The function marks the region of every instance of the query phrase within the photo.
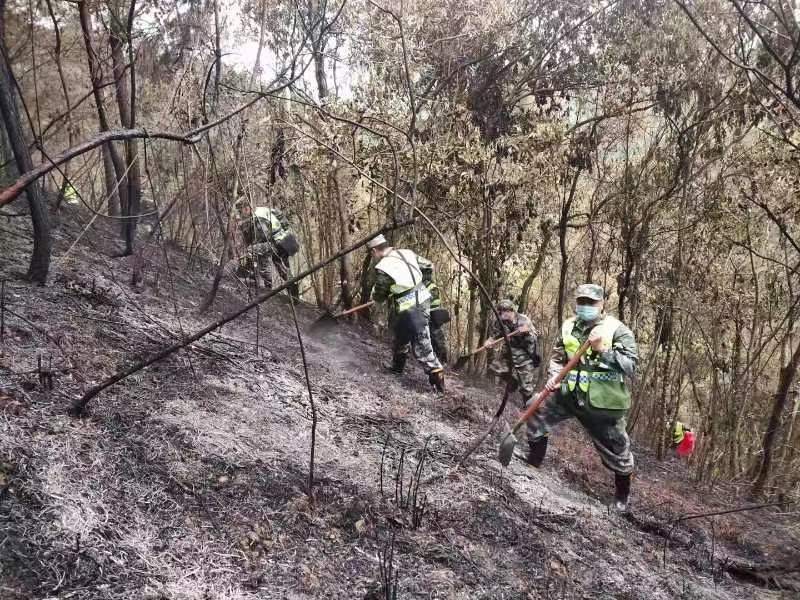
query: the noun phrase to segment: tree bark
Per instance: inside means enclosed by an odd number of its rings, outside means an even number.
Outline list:
[[[324,50],[326,43],[325,25],[324,20],[325,3],[317,0],[311,0],[309,7],[309,25],[314,27],[315,32],[311,34],[311,43],[318,94],[321,104],[329,94],[324,59]],[[348,205],[342,195],[341,170],[337,165],[336,158],[332,157],[330,165],[332,172],[330,176],[329,195],[335,202],[335,208],[339,230],[338,244],[342,247],[348,246],[350,242],[349,227],[349,214]],[[350,255],[343,255],[339,265],[340,303],[343,309],[351,309],[353,294],[352,263]]]
[[[113,189],[113,193],[107,194],[108,215],[114,217],[120,216],[121,210],[118,191],[116,189],[116,176],[113,161],[109,144],[104,144],[101,149],[103,161],[103,166],[104,180],[106,184],[106,190]],[[99,211],[102,210],[102,206],[95,208]]]
[[[53,10],[51,0],[46,0],[47,9],[53,25],[55,39],[54,58],[63,94],[66,107],[66,118],[68,138],[68,143],[70,147],[74,145],[75,128],[72,119],[72,106],[61,58],[62,42],[60,28],[57,19]],[[68,170],[68,163],[63,170],[63,178],[57,203],[55,208],[58,208],[63,200],[69,183]]]
[[[771,474],[773,459],[776,449],[776,442],[781,425],[781,421],[790,400],[790,391],[800,365],[800,340],[798,340],[797,345],[787,365],[781,368],[778,385],[775,394],[772,410],[762,444],[762,460],[757,477],[752,489],[753,495],[758,496],[763,494],[768,480]]]
[[[540,272],[544,262],[547,252],[547,248],[552,237],[552,228],[550,222],[546,222],[542,224],[541,230],[543,237],[538,250],[536,261],[532,270],[526,279],[523,285],[519,300],[519,312],[523,313],[527,313],[530,291],[533,283]]]
[[[217,293],[225,268],[231,243],[236,212],[235,201],[238,197],[239,189],[239,163],[244,133],[244,127],[239,132],[234,148],[234,181],[232,195],[233,199],[230,202],[228,210],[226,226],[223,232],[223,245],[214,279],[210,290],[198,311],[201,314],[207,311],[213,303]],[[254,277],[258,278],[258,268],[257,263],[253,263]]]
[[[563,317],[566,291],[566,281],[568,270],[568,259],[566,243],[566,237],[568,229],[569,214],[576,190],[577,183],[580,175],[581,170],[577,169],[573,177],[569,194],[562,207],[558,225],[559,237],[559,246],[561,262],[559,278],[559,282],[557,308],[557,322],[560,326],[564,319]]]
[[[130,46],[133,40],[129,39],[132,29],[132,21],[136,0],[132,0],[127,25],[124,29],[120,10],[115,10],[112,16],[109,37],[117,103],[122,128],[135,129],[135,90],[133,86],[135,79],[135,64],[131,61],[130,68],[131,80],[125,77],[125,59],[124,48],[126,43]],[[124,205],[122,228],[125,245],[124,255],[129,255],[133,252],[137,222],[137,217],[140,213],[141,193],[141,175],[138,157],[138,144],[135,138],[125,141],[126,165],[125,169],[126,175],[123,184],[127,186],[126,196],[128,200]]]
[[[0,0],[0,44],[2,44],[2,52],[0,58],[0,110],[10,146],[19,172],[27,172],[33,168],[31,157],[23,132],[16,103],[11,65],[5,61],[8,54],[5,44],[5,0]],[[27,276],[32,280],[41,283],[45,283],[49,270],[52,240],[50,234],[50,224],[47,204],[39,185],[32,185],[27,188],[26,193],[34,232],[34,245]]]
[[[105,109],[102,88],[102,73],[100,63],[93,47],[91,23],[86,0],[79,0],[78,5],[80,22],[82,30],[93,94],[98,115],[99,128],[101,132],[109,131],[109,123]],[[124,178],[125,168],[117,150],[113,143],[109,142],[106,150],[113,166],[114,174],[114,182],[107,179],[110,174],[106,168],[104,172],[106,179],[106,193],[109,198],[109,210],[113,207],[127,207],[127,186]]]
[[[309,19],[309,25],[313,26],[316,31],[311,34],[311,42],[315,72],[315,77],[317,85],[319,98],[321,102],[328,96],[328,87],[325,69],[324,56],[324,51],[326,43],[324,16],[325,2],[323,2],[321,6],[319,0],[313,0],[310,2]]]
[[[0,118],[0,162],[3,166],[0,166],[0,186],[7,186],[12,184],[19,174],[16,168],[15,160],[4,124]]]
[[[214,39],[215,69],[214,88],[212,107],[212,113],[216,114],[218,106],[219,91],[221,80],[222,59],[221,44],[221,27],[220,25],[218,0],[213,1],[215,34]]]

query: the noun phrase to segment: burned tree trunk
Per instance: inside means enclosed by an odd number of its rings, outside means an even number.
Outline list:
[[[124,29],[121,15],[114,11],[109,33],[109,38],[117,102],[122,128],[135,129],[136,110],[135,97],[135,67],[131,43],[132,23],[136,0],[132,0],[129,10],[127,25]],[[137,221],[137,217],[140,212],[141,196],[141,176],[138,155],[138,142],[134,139],[130,139],[125,142],[126,168],[126,176],[125,180],[127,201],[124,207],[123,235],[125,242],[125,256],[130,255],[133,251]],[[125,56],[123,50],[127,42],[129,50],[128,54],[130,74],[130,80],[125,75]]]
[[[11,66],[6,60],[8,54],[5,47],[5,0],[0,0],[0,43],[3,47],[0,58],[0,111],[5,129],[18,171],[22,173],[32,170],[33,166],[29,149],[23,134],[14,91],[14,81]],[[34,182],[25,189],[33,226],[34,245],[27,276],[32,280],[41,283],[45,283],[49,269],[52,242],[50,234],[50,224],[47,204],[45,200],[40,186]]]
[[[93,47],[91,23],[87,5],[85,0],[80,0],[78,4],[81,27],[83,35],[93,94],[98,115],[99,128],[101,132],[109,130],[109,123],[105,108],[102,90],[103,83],[100,63]],[[108,168],[104,169],[106,180],[106,192],[109,199],[109,213],[118,206],[127,207],[127,186],[125,176],[125,167],[112,141],[104,146],[104,164],[110,161],[113,168],[114,181],[109,180],[110,173]]]
[[[781,421],[789,403],[791,388],[800,367],[800,340],[797,345],[787,365],[781,368],[777,387],[774,397],[774,401],[767,428],[765,432],[762,446],[763,454],[757,477],[752,489],[754,495],[758,496],[763,494],[768,480],[771,474],[773,459],[776,449],[776,443],[781,425]]]

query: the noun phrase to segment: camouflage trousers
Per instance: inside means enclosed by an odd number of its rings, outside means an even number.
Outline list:
[[[548,398],[540,409],[527,423],[527,437],[529,444],[549,434],[556,425],[571,418],[577,419],[589,435],[604,465],[611,470],[624,475],[632,473],[634,466],[634,458],[630,448],[630,440],[626,430],[626,421],[627,411],[603,410],[591,407],[583,394],[577,393],[562,394],[561,391],[556,391]]]
[[[292,274],[288,258],[281,255],[280,251],[271,244],[267,243],[258,243],[248,247],[246,253],[238,261],[232,260],[225,267],[226,273],[244,278],[251,277],[255,279],[256,273],[260,276],[265,289],[271,290],[275,282],[275,271],[284,282],[292,278]],[[298,297],[296,284],[289,287],[289,292],[294,298]]]
[[[256,244],[248,248],[249,252],[242,260],[244,264],[244,270],[248,269],[252,271],[253,263],[257,264],[258,272],[261,276],[264,284],[265,289],[272,289],[275,279],[274,275],[276,270],[280,278],[285,281],[291,277],[288,260],[283,257],[272,247],[266,244]]]
[[[448,357],[447,343],[445,329],[445,325],[441,325],[437,326],[432,323],[429,324],[431,343],[432,347],[436,356],[442,364],[447,363]]]
[[[441,369],[442,365],[433,350],[428,322],[428,312],[427,307],[421,307],[424,317],[425,324],[410,335],[402,336],[408,339],[410,336],[410,341],[406,341],[396,334],[393,343],[393,363],[402,369],[408,356],[409,352],[413,351],[414,356],[423,367],[426,374],[436,369]]]

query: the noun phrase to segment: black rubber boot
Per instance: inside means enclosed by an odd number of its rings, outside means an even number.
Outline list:
[[[534,467],[539,468],[542,464],[546,454],[548,443],[548,436],[543,436],[530,443],[529,441],[529,450],[527,458],[528,464]]]
[[[436,369],[431,371],[429,375],[429,382],[434,388],[438,393],[445,393],[445,382],[444,373],[443,369]]]
[[[614,508],[621,513],[627,511],[629,502],[631,483],[631,474],[625,474],[615,473],[615,491]]]

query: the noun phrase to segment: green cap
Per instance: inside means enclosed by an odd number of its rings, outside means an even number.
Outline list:
[[[508,299],[503,299],[498,303],[497,307],[498,311],[516,311],[516,307],[512,300]]]
[[[601,286],[594,284],[582,284],[577,287],[575,294],[575,298],[588,298],[596,301],[599,300],[604,300],[605,296],[604,290]]]

